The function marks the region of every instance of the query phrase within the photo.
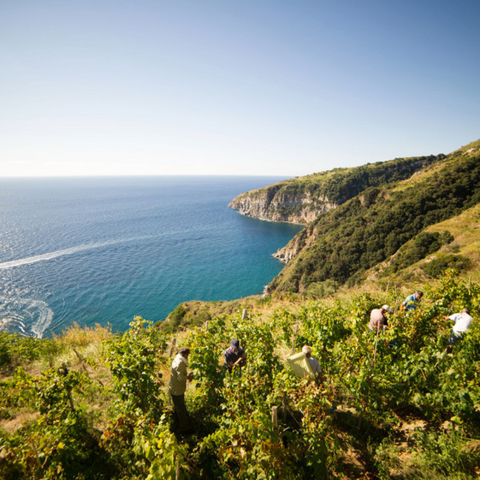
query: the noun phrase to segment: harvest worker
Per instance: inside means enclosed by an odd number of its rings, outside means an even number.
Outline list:
[[[462,312],[454,314],[450,316],[444,316],[445,319],[450,320],[455,322],[448,343],[450,347],[463,338],[462,333],[466,332],[469,329],[473,319],[470,315],[470,310],[467,308],[463,308]]]
[[[247,356],[243,348],[240,347],[239,340],[235,339],[231,341],[230,347],[224,352],[225,366],[230,373],[232,372],[232,368],[237,368],[245,365]]]
[[[407,311],[411,311],[416,309],[417,304],[420,305],[421,299],[423,296],[423,292],[421,291],[416,291],[415,293],[407,297],[401,306],[402,309],[406,309]]]
[[[322,382],[323,378],[322,371],[320,366],[319,361],[311,356],[311,347],[307,345],[303,346],[302,351],[305,355],[313,372],[314,372],[315,378]]]
[[[189,349],[184,347],[179,350],[177,355],[172,363],[171,370],[171,376],[169,384],[169,392],[171,396],[174,407],[175,418],[178,423],[178,429],[179,433],[188,433],[190,429],[190,425],[185,403],[185,393],[187,380],[193,380],[193,374],[191,373],[187,375],[188,357],[190,353]]]
[[[388,305],[384,305],[378,309],[373,309],[371,313],[369,325],[369,332],[375,331],[374,330],[378,332],[382,327],[384,331],[386,327],[387,329],[388,324],[386,316],[386,313],[390,311],[390,307]]]

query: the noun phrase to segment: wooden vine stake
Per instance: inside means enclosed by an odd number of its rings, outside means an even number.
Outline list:
[[[245,320],[247,315],[247,309],[243,309],[242,316],[242,320]]]
[[[379,330],[380,330],[377,326],[377,330],[375,346],[374,356],[371,363],[371,370],[373,370],[375,364],[377,349],[378,342]]]
[[[176,467],[176,474],[175,479],[178,480],[180,479],[180,460],[181,459],[177,458]]]
[[[274,406],[272,408],[272,422],[274,426],[275,429],[279,428],[278,427],[278,421],[277,408],[278,407]]]
[[[291,355],[294,355],[295,353],[295,344],[296,336],[298,333],[299,325],[300,324],[296,323],[294,329],[294,333],[292,343],[292,351]]]
[[[176,343],[176,337],[175,337],[172,339],[170,352],[169,356],[172,357],[175,347]]]
[[[363,406],[361,412],[357,426],[358,430],[359,429],[361,428],[364,412],[364,408]]]

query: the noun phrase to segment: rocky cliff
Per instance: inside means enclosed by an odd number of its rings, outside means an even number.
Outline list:
[[[323,172],[287,180],[256,190],[244,193],[232,200],[229,206],[237,210],[243,215],[269,221],[284,222],[307,225],[323,214],[332,210],[359,194],[367,188],[403,180],[429,165],[437,162],[445,156],[432,156],[426,157],[419,157],[404,159],[399,159],[351,168],[338,168],[331,171]]]
[[[240,214],[268,221],[293,223],[305,225],[311,222],[321,214],[337,207],[335,203],[329,201],[327,197],[323,195],[317,196],[308,191],[298,192],[289,192],[288,189],[282,188],[285,184],[277,184],[265,188],[241,194],[229,203],[230,208],[238,210]]]
[[[286,246],[279,249],[272,256],[285,263],[289,262],[295,257],[304,249],[309,247],[315,242],[316,238],[315,230],[312,226],[308,226],[296,235]]]

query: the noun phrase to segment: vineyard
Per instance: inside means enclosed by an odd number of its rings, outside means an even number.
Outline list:
[[[236,314],[218,316],[185,331],[168,332],[138,317],[124,334],[113,334],[106,328],[84,329],[74,326],[58,338],[43,341],[0,333],[0,367],[3,371],[0,387],[0,479],[13,479],[302,479],[473,478],[480,477],[480,284],[460,280],[451,269],[438,282],[425,286],[422,306],[413,311],[401,311],[393,291],[358,295],[350,300],[296,303],[295,308],[278,308],[272,315]],[[194,433],[182,436],[173,433],[173,417],[167,393],[169,368],[177,347],[190,347],[189,370],[195,375],[185,394]],[[310,345],[323,370],[323,384],[296,377],[285,361],[305,345]],[[468,306],[475,321],[466,335],[449,351],[446,347],[453,323],[443,317],[460,311]],[[238,338],[248,354],[248,364],[239,372],[225,373],[222,354],[233,338]],[[377,335],[368,331],[370,312],[386,302],[396,309],[388,318],[389,328]]]

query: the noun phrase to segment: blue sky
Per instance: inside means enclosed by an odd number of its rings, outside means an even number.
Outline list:
[[[340,0],[333,1],[205,0],[77,0],[49,1],[0,0],[0,176],[220,174],[293,176],[409,156],[448,153],[480,137],[480,1]]]

